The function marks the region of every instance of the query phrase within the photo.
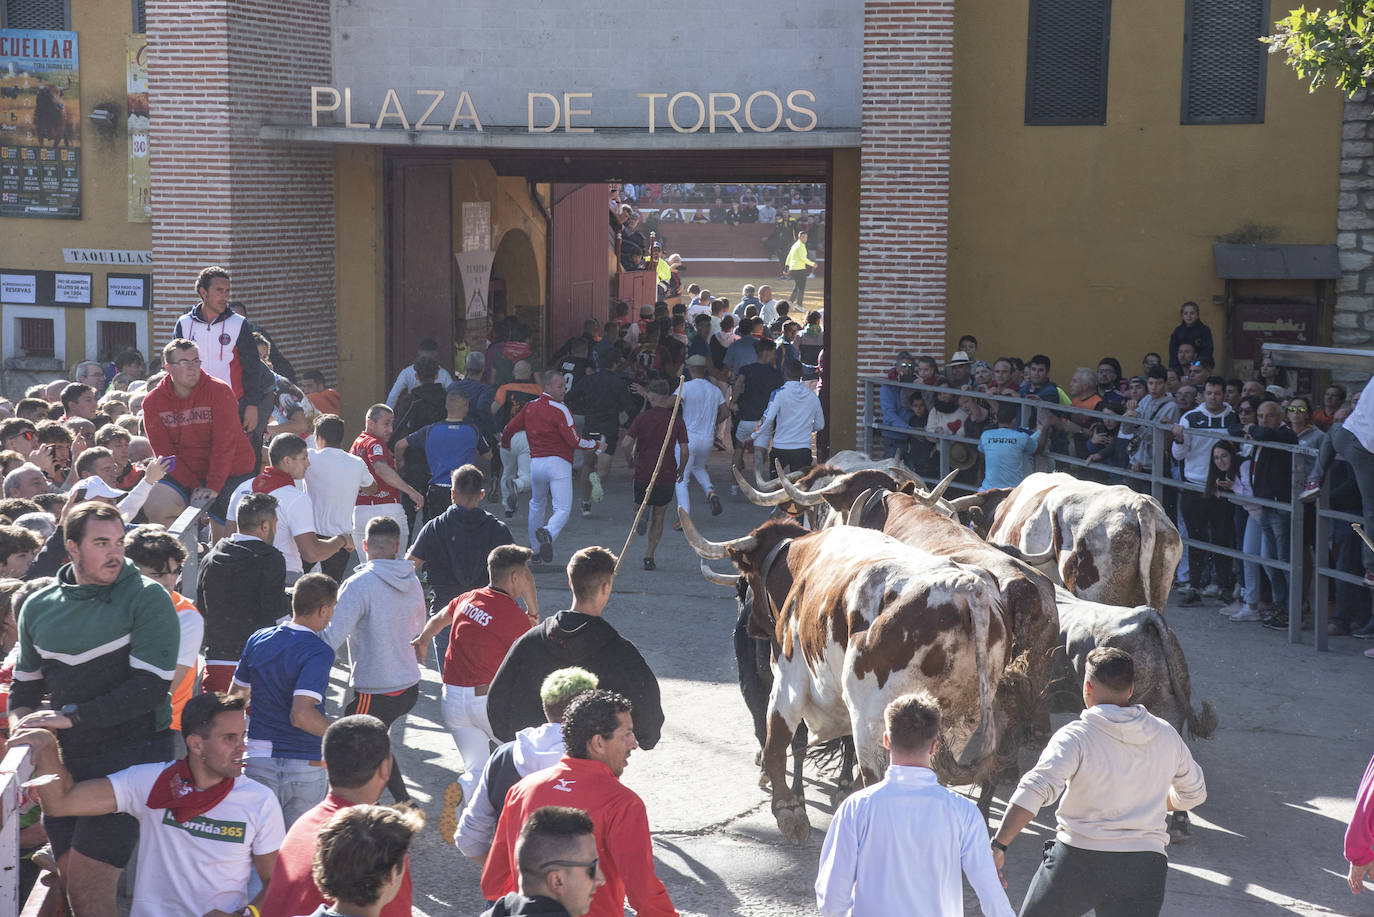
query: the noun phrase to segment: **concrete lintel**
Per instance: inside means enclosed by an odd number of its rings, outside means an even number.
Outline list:
[[[856,148],[860,146],[860,131],[856,129],[819,129],[806,132],[778,131],[767,133],[711,133],[680,134],[670,130],[651,133],[641,129],[598,128],[592,133],[531,133],[523,128],[490,127],[483,131],[415,131],[269,124],[259,128],[259,136],[263,141],[294,144],[367,145],[462,149],[627,151],[650,150],[754,150]]]

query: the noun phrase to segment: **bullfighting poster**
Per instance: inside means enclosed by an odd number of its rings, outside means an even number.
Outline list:
[[[135,34],[128,37],[126,68],[127,93],[128,175],[128,223],[151,223],[151,195],[149,157],[149,119],[147,62],[148,48],[145,34]]]
[[[77,32],[0,29],[0,217],[80,218],[81,212],[81,163],[80,154],[81,108],[79,94],[78,39]]]

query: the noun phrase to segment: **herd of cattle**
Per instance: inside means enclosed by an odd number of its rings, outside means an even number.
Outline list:
[[[755,503],[776,507],[783,515],[730,542],[712,542],[701,535],[686,512],[679,510],[683,530],[709,580],[736,588],[741,607],[735,642],[742,688],[762,746],[763,782],[771,787],[773,813],[784,838],[800,844],[811,831],[802,794],[802,757],[808,743],[848,745],[839,785],[847,786],[852,753],[865,785],[880,779],[887,766],[882,713],[893,697],[926,689],[941,702],[944,725],[934,768],[944,784],[980,786],[980,807],[987,814],[998,779],[1015,775],[1020,746],[1048,739],[1051,712],[1078,712],[1086,654],[1097,645],[1130,651],[1136,663],[1135,700],[1192,738],[1208,737],[1217,726],[1216,712],[1209,702],[1194,711],[1185,655],[1162,614],[1183,551],[1179,533],[1157,502],[1126,487],[1083,482],[1065,474],[1032,474],[1019,486],[945,500],[949,477],[931,490],[896,462],[873,462],[851,451],[799,475],[752,484],[735,472],[742,491]],[[706,561],[729,558],[737,574],[714,571]],[[786,783],[788,747],[795,751],[794,782]],[[1186,832],[1186,812],[1170,826]]]

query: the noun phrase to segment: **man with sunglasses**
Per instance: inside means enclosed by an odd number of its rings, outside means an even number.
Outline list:
[[[677,913],[662,883],[655,874],[647,811],[641,798],[620,781],[631,753],[638,747],[633,727],[631,702],[623,696],[606,690],[593,690],[578,696],[563,714],[563,735],[567,754],[556,765],[523,778],[508,793],[482,874],[481,889],[485,898],[495,900],[512,892],[534,858],[522,858],[516,838],[522,824],[543,806],[564,805],[584,810],[592,822],[598,859],[579,864],[590,869],[598,865],[606,883],[594,893],[587,913],[595,917],[622,917],[626,898],[639,917],[676,917]],[[550,862],[542,860],[534,864],[536,874]]]
[[[174,535],[155,526],[144,525],[131,530],[124,537],[125,556],[134,563],[141,575],[161,585],[171,597],[180,629],[180,639],[171,691],[172,729],[180,732],[182,710],[191,697],[194,683],[198,676],[198,658],[204,635],[204,619],[191,599],[179,593],[176,588],[188,551]]]
[[[585,812],[575,808],[549,805],[535,810],[522,828],[515,848],[519,871],[519,890],[502,897],[482,917],[504,917],[515,914],[538,914],[547,917],[580,917],[589,911],[593,897],[606,881],[600,870],[593,822]]]

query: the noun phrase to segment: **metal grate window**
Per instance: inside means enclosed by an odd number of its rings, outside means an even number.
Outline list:
[[[69,0],[0,0],[0,28],[46,30],[70,30],[70,7]]]
[[[132,6],[133,22],[133,30],[134,34],[146,34],[146,5],[145,0],[133,0]]]
[[[137,348],[137,324],[133,322],[113,321],[97,321],[97,360],[103,362],[113,361],[114,357],[123,351]]]
[[[1106,112],[1111,0],[1030,0],[1028,41],[1025,124],[1030,125],[1100,125],[1106,123]]]
[[[18,327],[19,347],[25,357],[55,357],[55,344],[54,321],[46,318],[18,317],[16,321]]]
[[[1185,14],[1181,124],[1230,123],[1262,123],[1264,119],[1266,64],[1266,47],[1258,40],[1270,32],[1268,0],[1188,0]]]

